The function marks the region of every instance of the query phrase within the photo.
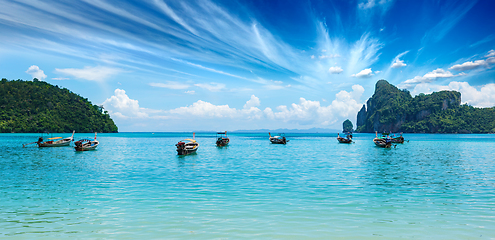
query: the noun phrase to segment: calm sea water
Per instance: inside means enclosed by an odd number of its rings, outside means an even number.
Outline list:
[[[108,238],[115,239],[381,239],[415,238],[422,239],[495,239],[495,135],[446,135],[406,134],[405,138],[410,141],[390,149],[376,148],[372,141],[374,134],[354,134],[355,144],[338,144],[335,134],[286,134],[290,142],[286,145],[271,145],[266,134],[230,134],[231,145],[220,149],[215,146],[215,134],[202,133],[195,135],[200,147],[196,155],[176,156],[175,145],[179,140],[191,137],[191,133],[120,133],[98,135],[100,145],[96,151],[76,152],[70,147],[50,148],[22,147],[23,143],[36,141],[39,134],[0,134],[0,239]],[[76,138],[93,136],[90,134],[76,134]]]

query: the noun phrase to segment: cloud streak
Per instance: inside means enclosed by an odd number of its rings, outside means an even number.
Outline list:
[[[61,69],[55,68],[55,72],[59,74],[71,76],[80,79],[92,81],[104,81],[113,76],[123,72],[123,70],[118,68],[106,67],[102,66],[90,67],[92,66],[87,66],[82,69],[72,68]]]

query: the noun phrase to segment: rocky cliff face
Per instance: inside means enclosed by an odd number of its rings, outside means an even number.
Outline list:
[[[460,107],[461,98],[460,93],[455,91],[444,91],[433,93],[429,95],[422,94],[416,97],[412,98],[409,92],[405,90],[400,90],[383,79],[376,83],[375,93],[367,102],[358,113],[357,118],[357,131],[362,132],[399,132],[404,131],[403,124],[413,121],[420,121],[426,118],[430,115],[437,112]],[[434,129],[428,129],[433,133]]]
[[[366,107],[364,104],[363,106],[359,112],[358,111],[357,118],[357,122],[356,120],[357,127],[365,125],[366,119]]]

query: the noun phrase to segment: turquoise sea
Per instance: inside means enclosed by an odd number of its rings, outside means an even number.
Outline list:
[[[79,239],[338,239],[495,239],[495,135],[454,135],[404,134],[407,142],[390,149],[376,148],[372,141],[374,134],[354,134],[355,144],[338,144],[335,134],[285,134],[290,141],[287,145],[271,145],[266,134],[230,134],[230,146],[222,148],[215,147],[215,133],[200,133],[195,135],[200,147],[196,155],[176,156],[175,145],[179,140],[192,137],[192,133],[119,133],[115,134],[98,134],[99,145],[96,151],[76,152],[70,147],[50,148],[22,147],[23,143],[36,141],[40,134],[0,134],[0,239]],[[93,135],[76,133],[76,139]],[[71,134],[57,134],[64,137]]]

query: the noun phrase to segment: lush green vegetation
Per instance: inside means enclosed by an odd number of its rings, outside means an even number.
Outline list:
[[[477,108],[466,105],[462,105],[454,109],[447,109],[443,111],[438,111],[428,116],[424,119],[419,121],[411,121],[402,125],[403,132],[427,132],[450,133],[495,133],[495,107],[489,108]]]
[[[352,122],[348,119],[344,121],[343,124],[343,132],[352,132],[353,130],[353,126]]]
[[[399,89],[384,80],[377,81],[374,95],[367,102],[367,110],[362,109],[358,115],[358,122],[357,131],[364,132],[397,132],[452,133],[495,133],[495,108],[477,108],[466,105],[460,105],[461,101],[461,93],[454,91],[442,91],[429,94],[421,94],[413,98],[408,91]]]
[[[9,81],[3,78],[0,83],[0,132],[5,133],[15,132],[17,133],[40,132],[71,132],[74,130],[77,132],[116,132],[119,130],[106,111],[84,98],[64,88],[63,89],[35,79],[32,81],[21,81],[23,80]]]

